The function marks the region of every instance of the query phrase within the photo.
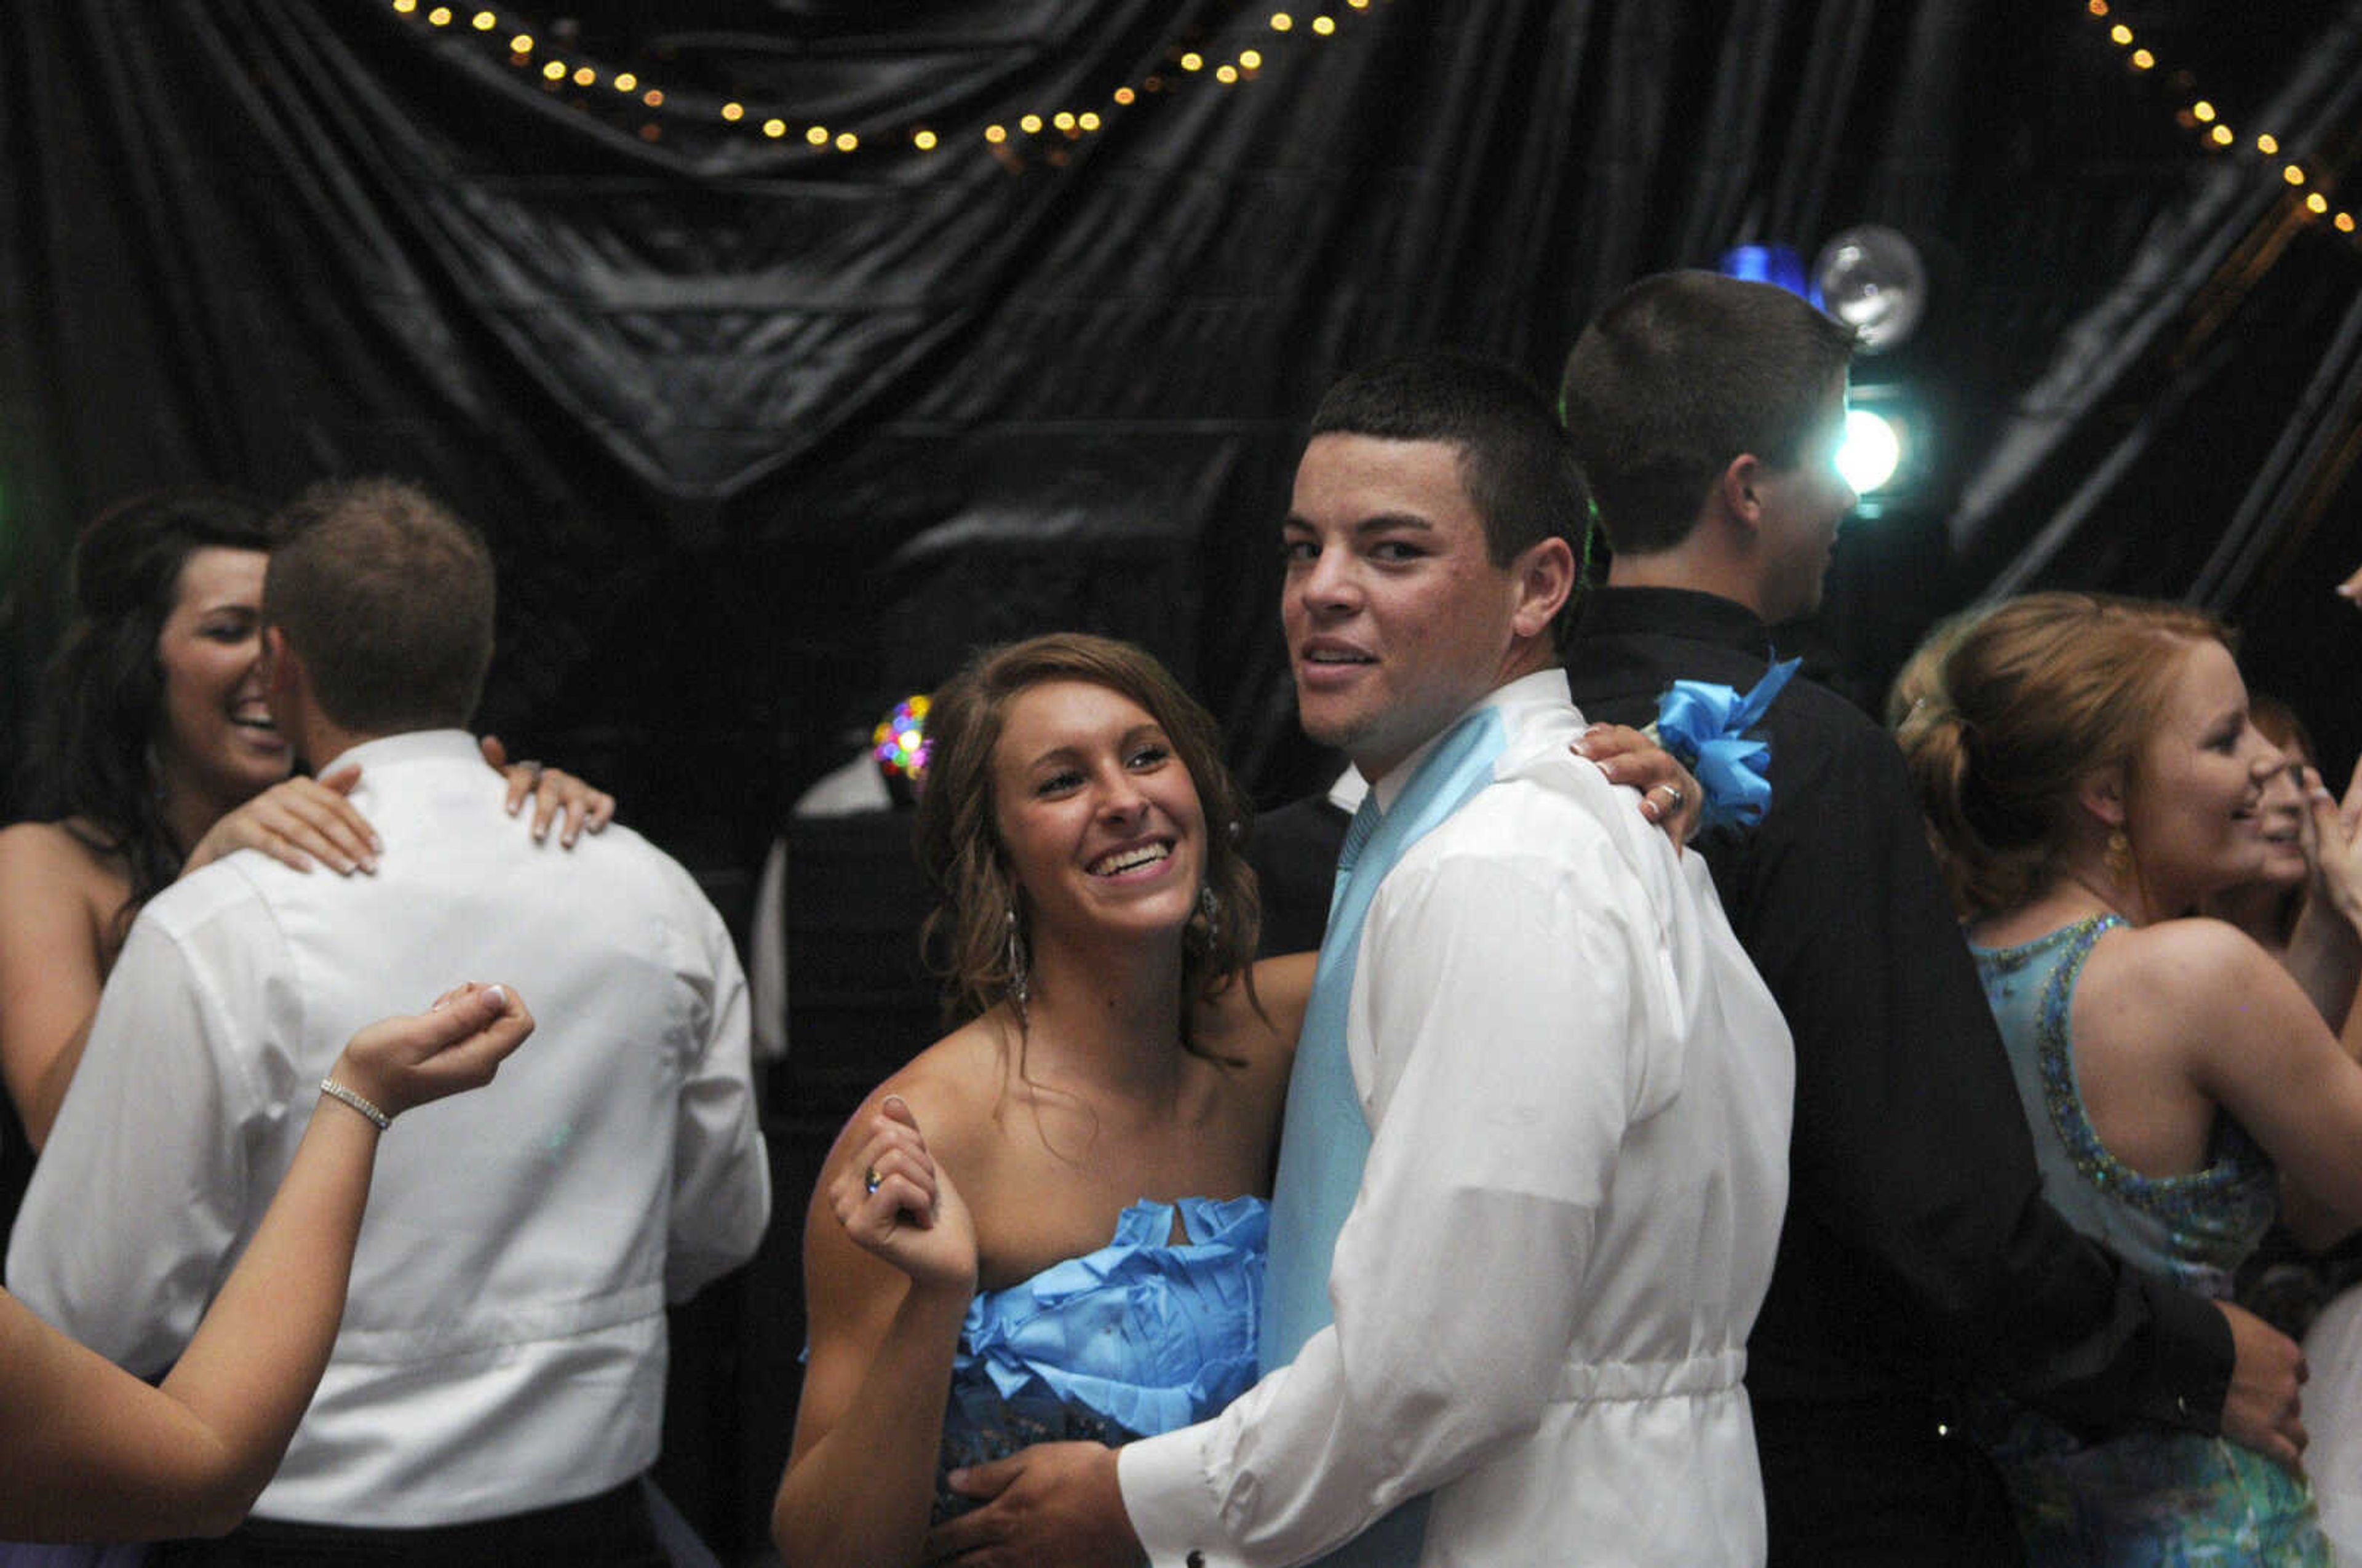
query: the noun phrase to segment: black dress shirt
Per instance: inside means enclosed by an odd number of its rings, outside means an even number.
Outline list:
[[[1701,839],[1728,916],[1783,1011],[1795,1038],[1797,1081],[1790,1203],[1774,1274],[1749,1348],[1749,1386],[1757,1401],[1852,1401],[1889,1395],[1946,1395],[1973,1375],[2079,1426],[2144,1419],[2213,1432],[2234,1361],[2228,1327],[2213,1307],[2139,1274],[2072,1229],[2042,1200],[2033,1151],[2002,1043],[1938,878],[1898,748],[1863,712],[1818,686],[1798,679],[1774,703],[1758,731],[1771,741],[1772,806],[1755,829]],[[1767,628],[1745,607],[1714,596],[1666,588],[1596,591],[1567,655],[1572,692],[1587,717],[1639,724],[1652,718],[1659,693],[1677,678],[1752,686],[1772,655]]]

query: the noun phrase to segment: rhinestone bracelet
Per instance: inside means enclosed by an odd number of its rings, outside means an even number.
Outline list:
[[[369,1120],[381,1132],[389,1128],[392,1118],[383,1110],[365,1098],[330,1077],[324,1077],[319,1086],[322,1094],[348,1107]]]

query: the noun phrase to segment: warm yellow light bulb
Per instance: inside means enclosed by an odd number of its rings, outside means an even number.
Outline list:
[[[618,74],[613,80],[613,84],[618,92],[627,94],[637,91],[637,79],[634,73],[627,72]]]
[[[784,120],[775,117],[765,121],[761,127],[763,134],[767,138],[775,139],[784,137],[787,127]]]
[[[726,102],[720,109],[721,116],[726,122],[736,123],[742,119],[745,112],[742,104],[735,102]]]
[[[1136,100],[1136,94],[1133,89],[1129,86],[1124,86],[1117,89],[1112,95],[1113,101],[1120,105],[1131,105]]]
[[[2119,23],[2110,29],[2111,39],[2120,46],[2128,46],[2134,41],[2134,34],[2128,27]]]
[[[1060,131],[1073,131],[1076,125],[1076,117],[1072,112],[1061,111],[1053,116],[1052,124]]]
[[[2340,211],[2333,221],[2334,226],[2339,231],[2351,234],[2355,231],[2356,222],[2351,214]]]
[[[1194,51],[1183,53],[1179,61],[1181,68],[1187,72],[1195,72],[1202,69],[1204,62],[1202,55]]]
[[[1313,31],[1318,35],[1324,37],[1333,34],[1336,29],[1336,24],[1333,18],[1324,15],[1315,18],[1312,24]]]
[[[597,80],[597,72],[593,68],[585,66],[576,69],[572,79],[577,85],[587,86],[594,84]]]
[[[1100,116],[1094,112],[1086,111],[1077,116],[1077,125],[1079,129],[1087,133],[1095,133],[1101,128],[1102,122]]]
[[[2216,116],[2216,110],[2210,101],[2201,100],[2192,105],[2191,114],[2200,123],[2211,123]]]
[[[2217,125],[2211,134],[2212,141],[2220,146],[2230,146],[2235,138],[2229,127]]]
[[[2131,62],[2136,69],[2144,71],[2153,68],[2156,59],[2150,51],[2144,48],[2135,50],[2131,57]]]
[[[1216,73],[1217,79],[1225,84],[1235,83],[1239,79],[1239,73],[1235,66],[1226,63],[1217,69]]]
[[[1263,63],[1263,58],[1258,51],[1252,50],[1242,50],[1239,58],[1238,64],[1243,70],[1252,72],[1260,69]]]
[[[913,144],[921,150],[933,150],[938,146],[939,138],[932,129],[921,128],[913,133]]]
[[[2257,136],[2256,143],[2257,149],[2268,156],[2275,154],[2280,149],[2276,137],[2268,133],[2264,133]]]
[[[834,140],[835,149],[841,152],[850,152],[856,149],[859,144],[857,134],[850,131],[846,131],[839,134]]]
[[[2109,6],[2106,0],[2088,0],[2088,10],[2094,17],[2103,17],[2109,14]]]
[[[1020,127],[1027,135],[1037,135],[1043,130],[1044,122],[1039,115],[1028,114],[1021,117]]]
[[[808,128],[805,134],[808,144],[816,147],[825,146],[829,142],[830,134],[824,127],[815,125]]]
[[[2291,186],[2301,186],[2306,181],[2305,171],[2298,165],[2292,163],[2285,166],[2282,172],[2283,180]]]
[[[393,9],[397,14],[407,15],[414,13],[417,6],[417,0],[393,0]]]
[[[488,32],[493,30],[497,26],[497,18],[493,12],[488,11],[480,11],[471,17],[471,25],[476,30]]]
[[[1294,25],[1292,16],[1285,12],[1272,14],[1269,25],[1274,31],[1284,33],[1290,30]]]
[[[2328,209],[2328,204],[2325,197],[2318,191],[2308,195],[2305,204],[2308,209],[2316,215],[2324,215]]]
[[[431,25],[439,28],[447,26],[452,19],[453,15],[449,8],[445,6],[438,6],[427,14],[427,18]]]
[[[563,80],[566,73],[566,67],[562,61],[552,60],[543,66],[543,74],[548,80],[554,83]]]
[[[984,135],[988,142],[996,145],[1006,143],[1008,133],[1006,127],[998,124],[987,126]]]
[[[511,38],[510,46],[513,53],[520,55],[529,55],[535,47],[535,40],[531,35],[521,33]]]
[[[643,94],[643,103],[650,107],[661,106],[665,100],[665,95],[661,90],[652,88]]]

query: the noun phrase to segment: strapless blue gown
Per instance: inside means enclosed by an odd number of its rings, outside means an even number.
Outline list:
[[[1109,1244],[1004,1288],[978,1293],[967,1312],[955,1364],[939,1468],[934,1516],[938,1520],[976,1506],[943,1485],[943,1474],[1043,1441],[1085,1440],[1115,1444],[1189,1425],[1220,1410],[1256,1380],[1256,1317],[1264,1286],[1269,1211],[1264,1199],[1251,1197],[1220,1201],[1187,1198],[1171,1204],[1142,1201],[1124,1210]]]

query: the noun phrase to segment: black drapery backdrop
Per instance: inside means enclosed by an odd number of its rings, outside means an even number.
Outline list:
[[[1916,238],[1934,277],[1928,322],[1906,347],[1858,366],[1857,384],[1917,399],[1936,420],[1933,454],[1908,491],[1848,530],[1820,624],[1782,637],[1869,697],[1933,616],[1991,587],[2077,584],[2201,599],[2243,621],[2256,683],[2300,701],[2341,767],[2362,744],[2362,619],[2327,590],[2362,558],[2355,408],[2362,392],[2362,248],[2303,214],[2253,136],[2271,131],[2334,200],[2362,131],[2362,5],[2224,7],[2212,0],[2111,0],[2161,64],[2140,72],[2083,0],[1322,0],[1273,27],[1285,0],[535,0],[477,30],[469,4],[441,26],[381,0],[10,0],[0,11],[0,746],[10,759],[62,614],[62,564],[80,519],[147,486],[206,479],[279,496],[324,475],[384,470],[423,478],[487,531],[502,569],[502,638],[484,722],[619,790],[628,817],[728,892],[807,782],[844,759],[889,701],[936,680],[975,642],[1064,625],[1131,635],[1169,658],[1225,721],[1233,758],[1268,802],[1322,776],[1294,732],[1276,629],[1275,532],[1305,414],[1338,370],[1408,345],[1444,341],[1507,355],[1549,382],[1585,315],[1634,276],[1759,240],[1812,248],[1843,225],[1878,220]],[[674,1401],[668,1478],[719,1541],[758,1540],[795,1382],[794,1207],[843,1107],[815,1097],[775,1147],[786,1210],[755,1284],[677,1342],[701,1397]],[[2239,138],[2212,155],[2177,117],[2202,92]],[[1021,116],[1100,113],[1098,133],[1025,132]],[[1233,87],[1210,78],[1252,48],[1263,63]]]
[[[1171,659],[1226,720],[1235,759],[1268,800],[1307,778],[1275,634],[1273,533],[1303,414],[1337,370],[1404,345],[1446,340],[1507,355],[1547,381],[1587,312],[1631,277],[1755,238],[1812,247],[1842,224],[1877,219],[1919,238],[1937,278],[1929,326],[1862,379],[1904,381],[1941,415],[1939,447],[1917,492],[1850,536],[1817,648],[1861,690],[1874,688],[1929,616],[1994,580],[2203,596],[2249,623],[2259,682],[2301,699],[2346,756],[2358,629],[2325,585],[2362,556],[2351,478],[2361,249],[2299,212],[2252,147],[2209,157],[2173,110],[2203,91],[2246,133],[2270,125],[2333,193],[2357,134],[2357,7],[2264,7],[2229,22],[2201,0],[2118,6],[2167,64],[2142,74],[2077,3],[1400,0],[1308,8],[1283,33],[1266,5],[1112,0],[688,0],[657,8],[608,0],[435,25],[379,0],[46,0],[1,12],[0,522],[10,726],[59,624],[60,566],[78,519],[140,487],[202,477],[280,494],[325,473],[386,470],[425,478],[489,532],[503,569],[502,642],[485,722],[619,787],[635,816],[696,860],[743,865],[791,798],[897,695],[932,683],[975,641],[1066,624],[1134,635]],[[1107,115],[1098,135],[1024,134],[1018,116],[1067,108]],[[851,154],[803,140],[813,122],[862,138]],[[1262,67],[1234,87],[1210,77],[1251,47]],[[550,59],[598,73],[591,86],[545,81]]]

